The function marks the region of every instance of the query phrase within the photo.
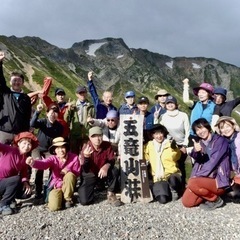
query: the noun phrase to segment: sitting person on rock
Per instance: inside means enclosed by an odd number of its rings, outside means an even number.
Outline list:
[[[25,162],[27,155],[32,150],[38,146],[38,141],[36,137],[32,133],[28,132],[22,132],[14,137],[14,143],[17,147],[10,146],[0,143],[0,195],[1,199],[0,202],[0,213],[3,215],[9,215],[13,213],[13,209],[12,205],[15,201],[15,197],[22,198],[23,193],[27,198],[31,193],[31,188],[29,184],[28,173],[28,167]]]
[[[69,152],[69,144],[65,141],[63,137],[58,137],[53,139],[53,143],[49,150],[49,152],[53,155],[45,159],[39,160],[35,160],[31,157],[27,158],[26,163],[32,167],[38,169],[43,170],[50,169],[51,173],[51,178],[49,186],[48,207],[51,211],[56,211],[62,209],[63,202],[65,204],[65,208],[70,208],[73,204],[72,199],[77,178],[80,174],[80,163],[79,159],[77,155]]]
[[[223,206],[224,202],[220,196],[224,194],[230,187],[230,168],[229,150],[228,141],[223,137],[217,134],[212,133],[211,126],[209,122],[205,118],[201,118],[194,121],[192,125],[192,129],[194,133],[200,138],[199,142],[194,141],[194,147],[190,155],[195,161],[187,187],[184,193],[182,198],[182,202],[185,207],[192,207],[199,206],[205,210],[213,210]]]
[[[153,178],[153,183],[150,187],[152,191],[154,198],[160,203],[164,204],[172,200],[177,200],[182,193],[182,186],[181,173],[177,166],[177,162],[181,155],[180,151],[176,144],[167,139],[168,131],[163,125],[159,124],[154,124],[149,131],[151,136],[153,140],[151,140],[145,145],[144,150],[144,155],[145,159],[149,162],[150,166],[150,174]]]
[[[115,157],[113,149],[110,142],[103,141],[103,132],[101,128],[96,126],[89,129],[89,139],[88,143],[84,145],[82,150],[80,159],[83,170],[81,176],[81,184],[78,191],[79,195],[79,202],[83,205],[87,205],[91,204],[94,200],[94,190],[95,186],[101,182],[107,180],[108,184],[108,189],[107,198],[109,203],[115,206],[120,206],[121,204],[120,200],[118,200],[115,194],[116,192],[119,174],[119,170],[115,166]]]

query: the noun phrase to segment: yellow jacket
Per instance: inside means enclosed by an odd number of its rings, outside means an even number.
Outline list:
[[[177,167],[176,163],[179,159],[181,155],[181,151],[177,148],[175,149],[171,148],[171,143],[169,140],[165,140],[163,144],[164,144],[163,149],[161,153],[159,161],[162,161],[162,164],[164,172],[164,177],[160,179],[157,179],[155,175],[156,175],[157,163],[157,154],[154,147],[153,141],[149,141],[144,147],[144,158],[149,162],[151,166],[151,170],[150,171],[153,177],[153,181],[156,182],[162,180],[167,180],[167,179],[170,175],[174,173],[179,173],[180,175],[180,171]]]

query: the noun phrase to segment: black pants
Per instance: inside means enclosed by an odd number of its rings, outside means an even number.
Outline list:
[[[8,205],[14,200],[18,189],[21,182],[21,178],[19,175],[15,175],[17,176],[14,176],[6,178],[0,180],[0,197],[1,195],[0,207],[7,205]]]
[[[187,153],[185,153],[181,152],[181,156],[179,160],[177,161],[178,167],[181,172],[182,176],[181,179],[182,177],[182,182],[184,188],[186,184],[186,173],[185,162],[187,157]]]
[[[171,201],[172,196],[171,191],[171,189],[175,190],[178,194],[180,196],[182,192],[182,187],[181,176],[178,174],[171,174],[167,180],[168,181],[161,181],[153,183],[154,184],[150,187],[152,190],[153,196],[158,200],[160,196],[164,196],[166,200],[166,202]]]
[[[81,179],[81,184],[78,190],[79,196],[79,203],[81,203],[83,205],[87,205],[92,203],[94,199],[94,189],[97,183],[99,183],[99,181],[105,181],[107,180],[108,187],[108,191],[113,192],[115,192],[117,187],[119,173],[119,169],[118,169],[115,167],[110,167],[108,171],[107,177],[102,179],[98,178],[94,173],[90,172],[86,173],[87,172],[82,172]]]

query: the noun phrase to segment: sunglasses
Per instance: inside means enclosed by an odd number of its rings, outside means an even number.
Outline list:
[[[167,97],[167,95],[158,95],[158,97]]]
[[[107,119],[107,122],[111,122],[109,121],[114,122],[115,122],[115,119]]]

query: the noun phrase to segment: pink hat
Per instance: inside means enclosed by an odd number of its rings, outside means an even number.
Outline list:
[[[213,94],[214,89],[212,85],[208,83],[204,83],[206,82],[202,83],[201,84],[199,87],[193,88],[193,93],[196,95],[198,95],[198,91],[201,89],[203,89],[211,94]]]

